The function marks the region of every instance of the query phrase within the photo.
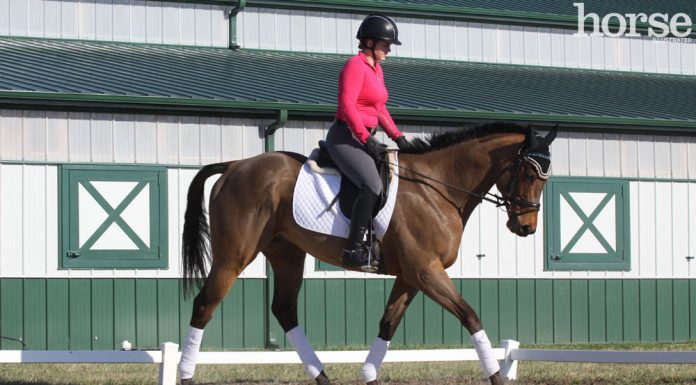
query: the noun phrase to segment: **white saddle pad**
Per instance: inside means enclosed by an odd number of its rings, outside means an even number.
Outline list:
[[[333,206],[329,206],[339,192],[342,177],[333,169],[319,169],[314,161],[317,149],[302,167],[295,185],[293,200],[293,215],[297,224],[305,229],[325,234],[348,238],[350,220],[343,215],[337,200]],[[379,238],[383,237],[388,227],[393,211],[398,188],[398,167],[391,166],[392,176],[389,189],[389,195],[385,205],[375,218],[374,223],[374,233]],[[397,152],[390,152],[390,161],[398,165]]]

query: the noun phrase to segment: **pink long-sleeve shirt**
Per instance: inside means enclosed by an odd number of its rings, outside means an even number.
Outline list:
[[[364,54],[361,52],[347,61],[340,74],[338,89],[338,106],[335,118],[345,121],[355,136],[361,143],[365,143],[370,135],[370,130],[379,124],[393,141],[403,135],[396,126],[386,107],[386,102],[388,98],[388,93],[384,84],[382,68],[377,62],[373,68]]]

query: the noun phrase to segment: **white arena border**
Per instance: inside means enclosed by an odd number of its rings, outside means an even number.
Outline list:
[[[512,340],[503,340],[500,348],[493,349],[497,360],[501,360],[501,375],[508,380],[517,379],[517,366],[519,361],[576,362],[653,364],[696,364],[696,351],[619,351],[583,350],[519,349],[519,342]],[[160,364],[159,385],[176,385],[177,367],[181,354],[178,350],[179,346],[174,343],[168,342],[161,344],[161,350],[81,351],[42,351],[0,350],[0,363],[151,363]],[[301,364],[300,359],[294,351],[271,352],[266,351],[208,352],[199,352],[197,364]],[[384,362],[428,362],[479,361],[475,349],[429,349],[427,350],[392,350],[387,352]],[[322,363],[363,363],[369,351],[360,351],[321,351],[316,352]]]

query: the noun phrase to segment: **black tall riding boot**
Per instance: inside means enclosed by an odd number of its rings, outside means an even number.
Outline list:
[[[343,258],[342,262],[345,267],[357,267],[368,266],[368,252],[364,238],[370,220],[376,203],[379,197],[375,194],[367,187],[363,187],[359,192],[352,209],[352,214],[349,234],[346,248],[344,250]]]

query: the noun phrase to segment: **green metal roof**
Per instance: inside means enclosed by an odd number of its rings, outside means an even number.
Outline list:
[[[339,72],[347,57],[339,55],[250,50],[236,51],[225,49],[13,38],[0,38],[0,105],[33,104],[60,104],[64,106],[106,106],[110,108],[193,109],[239,112],[275,113],[280,109],[288,109],[291,115],[321,114],[329,116],[335,111],[337,80]],[[390,97],[389,110],[398,118],[431,121],[482,119],[559,122],[574,125],[592,124],[656,129],[660,127],[691,132],[696,128],[696,76],[665,75],[415,59],[389,58],[384,65]]]
[[[246,7],[296,8],[324,10],[335,12],[383,12],[393,15],[417,15],[445,18],[457,18],[487,22],[552,25],[576,29],[578,10],[572,3],[581,2],[585,3],[585,13],[595,12],[601,17],[610,13],[618,13],[623,15],[629,13],[667,13],[671,16],[677,13],[685,13],[691,17],[692,21],[696,22],[696,2],[691,0],[656,1],[650,0],[498,0],[247,0]],[[616,25],[616,19],[611,19],[611,25]],[[646,27],[647,23],[639,23],[639,26]]]

